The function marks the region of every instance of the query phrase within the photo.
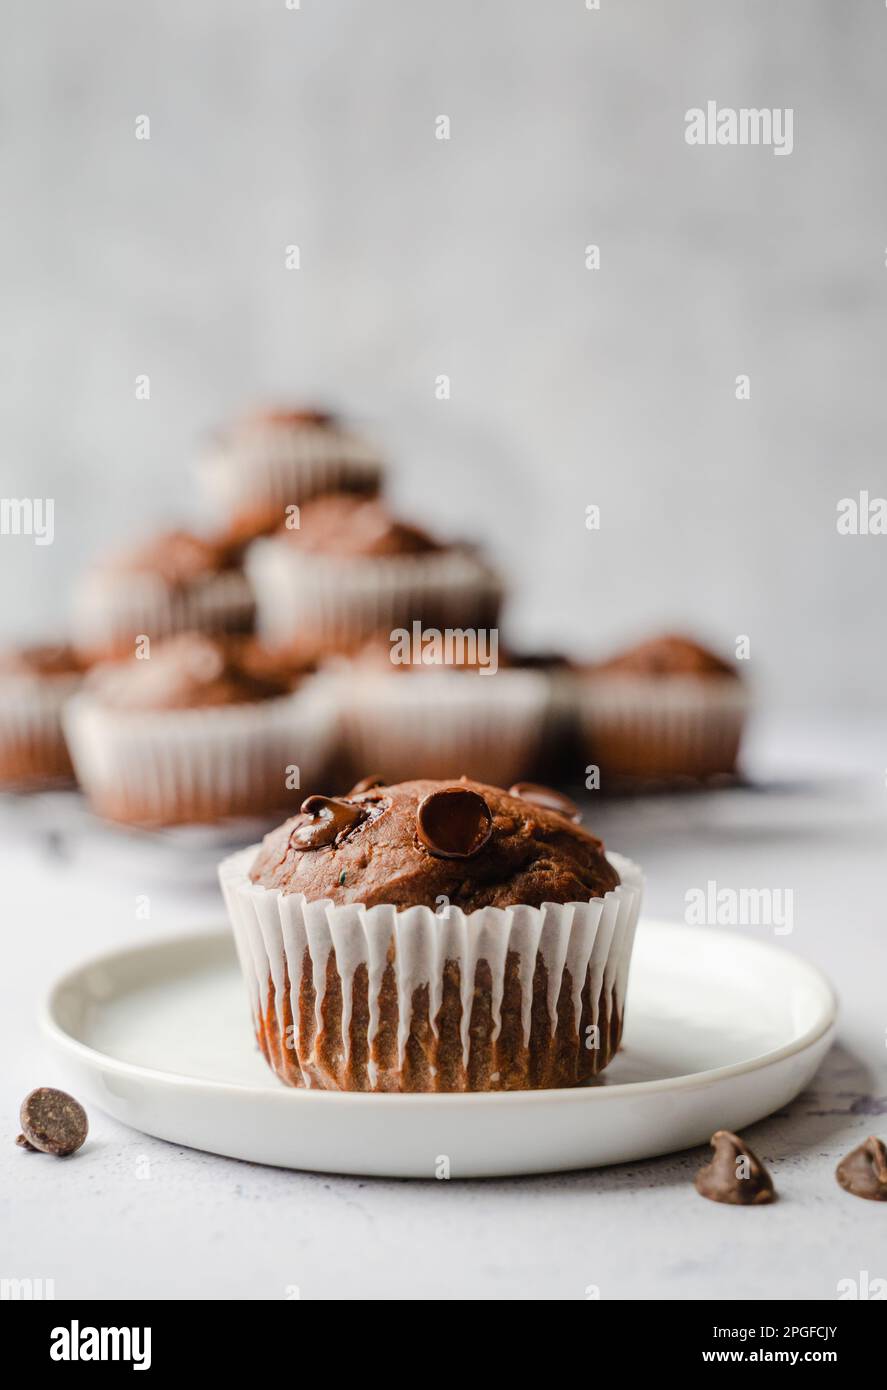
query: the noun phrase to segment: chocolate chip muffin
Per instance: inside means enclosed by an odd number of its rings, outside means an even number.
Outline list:
[[[541,756],[554,707],[556,688],[548,670],[519,668],[500,644],[486,641],[490,633],[481,631],[480,641],[423,647],[379,638],[365,644],[336,668],[343,747],[355,772],[371,764],[390,782],[423,777],[458,777],[467,766],[478,780],[503,786],[532,773]]]
[[[602,790],[691,783],[734,774],[748,703],[748,693],[735,665],[687,637],[668,635],[645,642],[582,671],[574,681],[585,764],[599,767]]]
[[[80,685],[84,668],[73,649],[64,643],[12,647],[0,653],[0,788],[10,790],[32,790],[72,780],[73,771],[62,728],[61,718],[63,706]]]
[[[379,491],[385,466],[377,449],[325,409],[308,407],[267,409],[254,412],[217,434],[205,451],[199,465],[200,478],[212,507],[220,516],[228,538],[246,540],[271,532],[284,522],[288,509],[324,492],[343,492],[372,495]]]
[[[286,523],[271,536],[257,540],[246,553],[246,568],[256,594],[260,630],[266,639],[276,641],[311,633],[330,647],[349,652],[366,639],[411,624],[414,620],[433,628],[461,627],[488,628],[496,625],[501,598],[500,581],[471,545],[441,543],[420,528],[397,518],[382,501],[340,493],[315,498],[300,508],[297,525]]]
[[[735,667],[716,654],[690,639],[679,635],[669,634],[645,641],[596,665],[595,672],[606,672],[665,678],[674,676],[713,677],[725,676],[736,679],[738,675]]]
[[[78,650],[90,662],[133,655],[138,637],[159,640],[180,632],[243,633],[253,629],[254,603],[250,587],[237,561],[236,549],[227,541],[201,536],[185,530],[174,530],[150,538],[104,558],[83,576],[74,592],[73,635]]]
[[[463,778],[452,781],[415,781],[389,786],[368,778],[343,797],[310,796],[297,816],[220,866],[220,877],[250,994],[256,1037],[269,1065],[288,1085],[364,1091],[468,1091],[560,1087],[587,1082],[611,1061],[621,1036],[628,969],[643,879],[631,861],[606,853],[600,841],[580,826],[577,808],[556,791],[525,782],[505,790]]]
[[[97,812],[107,819],[145,826],[215,822],[232,817],[265,816],[301,800],[322,767],[333,726],[334,712],[314,676],[298,672],[292,655],[264,652],[252,640],[185,633],[151,646],[143,660],[135,657],[97,665],[65,712],[65,727],[78,778]]]

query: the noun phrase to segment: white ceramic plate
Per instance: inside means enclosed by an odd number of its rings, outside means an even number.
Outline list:
[[[269,1072],[253,1041],[245,995],[228,932],[174,939],[116,952],[77,969],[55,984],[44,1008],[43,1025],[78,1097],[137,1129],[166,1140],[240,1159],[309,1170],[396,1177],[432,1177],[446,1169],[453,1178],[534,1173],[637,1160],[702,1143],[718,1128],[741,1129],[784,1105],[808,1084],[833,1037],[837,1006],[831,986],[815,967],[781,949],[723,931],[646,921],[639,928],[633,960],[623,1049],[597,1085],[581,1089],[461,1095],[371,1095],[289,1090]]]

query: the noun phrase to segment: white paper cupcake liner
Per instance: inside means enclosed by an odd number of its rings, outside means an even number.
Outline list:
[[[8,677],[0,681],[0,785],[23,790],[57,781],[72,780],[73,774],[62,726],[62,711],[65,703],[76,691],[82,678],[78,675],[66,676],[59,675],[48,678]]]
[[[601,768],[602,781],[609,775],[631,779],[703,778],[734,771],[741,735],[750,704],[747,688],[737,679],[712,677],[701,679],[674,677],[651,679],[603,673],[579,678],[575,686],[579,722],[585,755]]]
[[[478,1040],[472,1024],[479,971],[487,972],[494,1056],[503,1023],[503,1002],[515,961],[520,991],[520,1029],[523,1052],[530,1052],[533,1033],[534,986],[541,964],[547,978],[545,1040],[584,1048],[582,1032],[600,1027],[599,1065],[589,1062],[590,1072],[602,1069],[616,1049],[623,1019],[630,961],[644,878],[637,866],[617,854],[608,856],[623,881],[603,897],[585,902],[481,909],[467,915],[455,907],[440,915],[425,907],[339,905],[254,885],[247,875],[260,846],[253,846],[226,859],[218,870],[247,990],[256,1034],[272,1067],[291,1084],[349,1089],[351,1048],[359,1041],[369,1056],[357,1090],[402,1090],[408,1049],[420,1045],[434,1057],[446,973],[457,967],[461,999],[460,1036],[462,1083],[450,1089],[465,1089]],[[391,970],[397,1006],[396,1048],[387,1068],[375,1055],[382,1022],[381,997]],[[354,1037],[356,980],[366,978],[367,1020],[359,1038]],[[313,1025],[305,1029],[304,991],[310,983],[314,993]],[[333,1054],[330,1058],[330,1022],[327,1005],[331,984],[335,994]],[[417,1019],[416,1001],[427,992],[427,1018]],[[439,1089],[439,1076],[432,1065],[425,1089]],[[496,1089],[501,1077],[494,1068],[484,1089]],[[568,971],[572,994],[565,1003],[561,992]]]
[[[282,641],[309,632],[345,649],[382,632],[409,625],[415,619],[451,627],[483,627],[495,622],[501,596],[500,584],[485,564],[468,551],[450,550],[418,555],[348,559],[300,552],[296,543],[271,537],[255,541],[247,551],[246,568],[256,595],[259,630],[270,641]]]
[[[384,466],[379,453],[369,442],[342,430],[306,423],[294,428],[259,422],[216,440],[198,462],[198,476],[208,501],[220,517],[233,523],[241,516],[278,511],[282,523],[287,505],[301,503],[324,492],[343,490],[372,490],[380,484]]]
[[[85,693],[73,697],[64,711],[64,726],[78,779],[96,810],[108,818],[140,824],[179,824],[270,813],[291,805],[292,814],[315,785],[327,756],[334,723],[334,713],[321,678],[310,679],[293,695],[249,704],[179,710],[120,710],[108,707]],[[299,767],[299,788],[287,789],[286,780],[288,767]]]
[[[447,778],[465,775],[490,785],[504,786],[529,777],[541,748],[552,699],[551,685],[545,673],[501,668],[493,674],[436,670],[385,673],[346,671],[342,674],[340,704],[344,742],[356,775],[378,773],[390,784],[420,777]]]
[[[75,590],[72,620],[73,638],[79,650],[94,654],[133,652],[137,636],[146,635],[153,641],[182,632],[193,631],[207,633],[245,632],[251,630],[255,608],[253,596],[247,577],[238,570],[222,571],[185,586],[173,586],[157,575],[96,570],[86,575]]]

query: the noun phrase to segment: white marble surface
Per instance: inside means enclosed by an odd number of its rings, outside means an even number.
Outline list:
[[[265,1169],[161,1144],[93,1113],[89,1145],[65,1162],[19,1151],[14,1144],[18,1102],[31,1086],[59,1082],[35,1028],[35,1006],[49,979],[85,955],[151,935],[204,926],[220,916],[215,892],[165,884],[149,866],[116,859],[99,874],[96,842],[67,862],[39,847],[26,817],[4,817],[0,855],[4,887],[4,965],[0,989],[3,1071],[0,1087],[0,1277],[54,1278],[56,1296],[286,1299],[295,1285],[305,1299],[583,1299],[593,1285],[603,1298],[835,1298],[839,1279],[887,1275],[887,1208],[844,1195],[832,1177],[837,1158],[872,1131],[887,1137],[884,850],[887,821],[887,725],[780,725],[757,730],[748,765],[772,790],[603,807],[593,819],[614,846],[636,855],[648,868],[650,913],[680,918],[686,890],[714,878],[723,886],[793,888],[795,929],[779,942],[817,962],[834,980],[843,1003],[838,1043],[810,1092],[748,1134],[771,1168],[781,1195],[772,1209],[720,1208],[697,1197],[690,1182],[703,1151],[588,1173],[482,1183],[365,1181]],[[136,897],[150,896],[151,920],[136,919]]]

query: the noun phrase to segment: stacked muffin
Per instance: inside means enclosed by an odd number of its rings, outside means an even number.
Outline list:
[[[147,657],[129,657],[96,665],[64,712],[65,728],[78,778],[97,812],[109,820],[150,827],[263,815],[299,802],[324,766],[331,723],[321,689],[313,682],[311,670],[257,649],[250,639],[183,633],[161,642]]]
[[[198,470],[216,516],[212,531],[172,530],[140,539],[95,563],[75,586],[71,647],[17,649],[0,658],[0,787],[27,790],[72,778],[72,760],[82,786],[103,817],[145,826],[271,814],[322,781],[331,761],[343,778],[375,767],[390,785],[419,777],[458,778],[465,772],[494,787],[536,777],[578,782],[590,764],[598,769],[603,791],[733,774],[748,698],[735,668],[686,638],[664,637],[588,667],[559,656],[519,655],[498,641],[502,583],[474,544],[440,538],[397,514],[382,494],[386,468],[378,451],[324,410],[282,410],[252,414],[215,437]]]
[[[600,770],[603,787],[665,785],[733,775],[748,707],[748,693],[734,665],[684,636],[668,635],[644,642],[581,671],[576,680],[576,705],[583,749]]]

